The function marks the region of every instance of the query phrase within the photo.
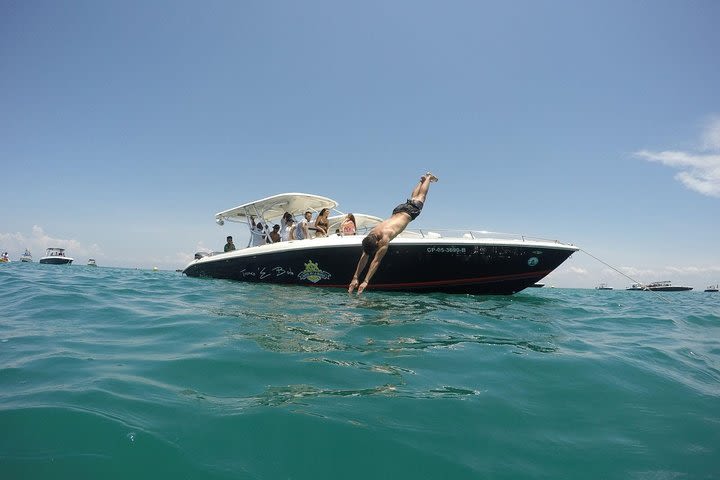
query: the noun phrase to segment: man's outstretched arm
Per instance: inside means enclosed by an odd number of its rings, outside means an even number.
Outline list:
[[[362,293],[368,285],[370,280],[374,275],[388,249],[388,245],[384,245],[378,249],[374,256],[364,280],[365,281],[358,286],[358,295]]]
[[[357,265],[356,270],[353,277],[348,289],[348,293],[352,293],[354,289],[358,287],[359,280],[359,276],[364,269],[367,263],[368,259],[368,255],[363,251],[363,252]]]

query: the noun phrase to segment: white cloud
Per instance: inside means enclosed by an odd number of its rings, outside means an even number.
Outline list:
[[[44,254],[46,248],[51,247],[65,248],[69,257],[76,256],[76,258],[89,257],[103,257],[102,250],[97,244],[85,245],[73,239],[63,239],[51,236],[44,231],[42,227],[34,225],[30,234],[26,236],[22,233],[18,232],[14,233],[4,233],[0,232],[0,245],[3,251],[9,251],[11,259],[16,256],[19,257],[27,248],[31,251],[34,257],[38,258]]]
[[[715,118],[708,123],[702,135],[702,143],[698,150],[706,153],[675,151],[663,151],[657,152],[646,150],[635,152],[635,156],[645,160],[659,163],[682,170],[673,177],[690,189],[707,196],[720,197],[720,118]]]
[[[704,151],[712,151],[716,152],[720,151],[720,117],[716,118],[713,118],[708,124],[703,134],[703,142],[702,147]]]

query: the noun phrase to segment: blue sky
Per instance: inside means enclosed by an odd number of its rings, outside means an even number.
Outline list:
[[[414,227],[459,228],[521,233],[573,243],[642,282],[668,279],[700,288],[720,281],[720,92],[720,3],[713,1],[596,2],[362,1],[209,1],[4,1],[0,3],[0,156],[4,180],[0,193],[0,247],[16,259],[27,246],[38,258],[47,246],[62,246],[81,263],[94,256],[102,266],[180,268],[201,248],[220,249],[229,233],[242,244],[247,235],[240,226],[216,226],[213,214],[242,203],[286,191],[315,193],[337,199],[342,210],[386,216],[408,194],[420,174],[430,169],[440,177]],[[591,287],[603,281],[621,289],[631,282],[580,251],[546,280],[557,287]]]

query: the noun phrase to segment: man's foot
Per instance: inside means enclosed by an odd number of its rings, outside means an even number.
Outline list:
[[[427,172],[424,176],[425,178],[429,178],[430,182],[433,183],[438,181],[438,178],[430,172]]]

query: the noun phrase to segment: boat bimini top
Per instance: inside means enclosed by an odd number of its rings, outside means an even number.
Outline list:
[[[285,212],[290,213],[294,218],[301,217],[307,211],[318,213],[325,207],[335,213],[328,217],[329,225],[329,234],[338,229],[345,218],[346,214],[336,209],[339,203],[326,197],[303,193],[283,193],[241,205],[231,209],[220,212],[215,215],[216,221],[221,227],[225,221],[229,221],[248,224],[251,228],[251,216],[268,227],[270,223],[278,222]],[[356,229],[358,233],[368,231],[383,219],[372,215],[357,213],[354,215],[356,223]]]
[[[333,209],[337,206],[337,202],[328,198],[316,195],[301,193],[284,193],[247,203],[240,206],[215,214],[217,224],[223,225],[225,220],[243,223],[250,223],[250,217],[261,219],[266,222],[281,218],[286,211],[294,216],[303,214],[307,211],[318,212],[324,208]]]

